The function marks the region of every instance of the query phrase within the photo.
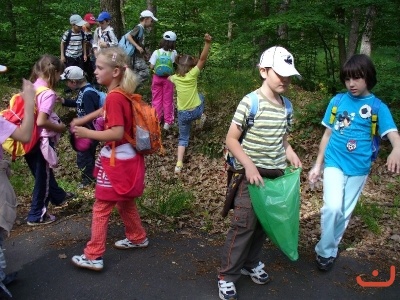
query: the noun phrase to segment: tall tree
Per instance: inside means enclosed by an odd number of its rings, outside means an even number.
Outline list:
[[[360,17],[361,10],[359,7],[355,7],[352,11],[351,18],[351,22],[349,34],[348,39],[348,44],[347,48],[346,57],[347,59],[353,55],[356,51],[358,45],[359,37]]]
[[[367,8],[366,15],[365,29],[364,30],[362,36],[360,48],[360,52],[361,54],[365,54],[369,56],[371,55],[372,48],[371,41],[374,24],[375,19],[377,11],[375,6],[371,6]]]
[[[122,5],[123,1],[117,0],[100,0],[100,7],[102,11],[106,11],[110,13],[112,17],[111,24],[112,28],[113,27],[117,37],[122,37],[124,28],[123,24],[122,9],[121,3]]]

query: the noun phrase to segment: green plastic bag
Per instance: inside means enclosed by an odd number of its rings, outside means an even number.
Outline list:
[[[300,178],[301,168],[287,168],[284,175],[275,179],[270,179],[264,178],[264,186],[249,185],[248,187],[254,211],[264,230],[274,244],[279,247],[282,251],[290,260],[294,261],[298,260],[299,213],[300,215]]]

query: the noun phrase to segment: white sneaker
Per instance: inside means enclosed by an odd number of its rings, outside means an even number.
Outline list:
[[[219,280],[218,282],[219,294],[220,299],[225,300],[233,300],[237,299],[237,295],[235,286],[233,282],[228,282],[223,280]]]
[[[246,268],[242,268],[241,270],[241,274],[248,276],[250,276],[253,282],[254,282],[257,284],[265,284],[269,282],[270,280],[269,275],[265,272],[264,268],[265,266],[263,263],[259,262],[258,266],[250,270],[249,270]]]
[[[170,129],[170,124],[166,123],[164,123],[163,129],[167,131]]]
[[[72,257],[72,261],[77,267],[89,269],[96,271],[101,271],[103,268],[103,259],[100,257],[94,260],[88,260],[84,254],[81,255],[76,255]]]
[[[142,243],[136,244],[132,243],[131,241],[126,238],[125,239],[115,242],[114,247],[118,249],[123,249],[121,250],[136,248],[144,248],[148,246],[149,242],[148,238],[145,239]]]
[[[198,121],[197,126],[198,129],[202,129],[205,123],[206,119],[206,115],[203,113]]]
[[[174,172],[177,174],[181,173],[183,166],[175,166],[175,168]]]

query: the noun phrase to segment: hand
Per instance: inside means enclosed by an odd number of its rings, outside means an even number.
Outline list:
[[[207,32],[204,37],[205,42],[207,43],[211,43],[212,42],[212,38]]]
[[[143,48],[139,46],[138,48],[137,46],[137,50],[142,54],[144,51],[144,49]]]
[[[260,186],[258,185],[264,186],[264,181],[257,169],[257,167],[253,164],[255,163],[251,163],[251,165],[245,167],[245,172],[247,181],[251,184],[256,184],[254,185]]]
[[[309,172],[308,177],[309,182],[313,184],[317,182],[321,179],[321,164],[315,164]]]
[[[66,130],[66,125],[64,123],[60,123],[59,126],[59,130],[56,132],[60,133],[64,133]]]
[[[104,48],[108,47],[108,44],[106,42],[100,41],[98,44],[100,48]]]
[[[293,152],[293,153],[290,158],[288,156],[288,159],[292,166],[294,166],[296,168],[301,168],[302,166],[302,164],[300,160],[297,155]]]
[[[64,104],[65,100],[65,99],[59,96],[57,96],[56,101],[57,102]]]
[[[88,61],[87,60],[87,55],[85,54],[83,58],[84,62]]]
[[[33,108],[35,104],[35,100],[36,92],[32,82],[29,81],[25,79],[23,79],[23,82],[22,91],[21,95],[24,101],[25,105],[31,107],[33,110]]]
[[[74,127],[84,125],[79,121],[81,121],[80,118],[75,118],[71,121],[70,126],[72,130]]]
[[[386,165],[389,171],[395,173],[399,174],[400,172],[400,149],[393,148],[393,149],[389,156],[388,156]]]
[[[72,129],[73,133],[75,133],[75,136],[78,138],[85,138],[89,137],[87,135],[90,130],[91,129],[85,128],[87,127],[78,126],[74,126]]]

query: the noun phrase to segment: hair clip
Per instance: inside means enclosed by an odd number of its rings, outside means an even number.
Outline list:
[[[117,57],[117,53],[113,53],[111,61],[112,60],[114,62],[115,62]]]

